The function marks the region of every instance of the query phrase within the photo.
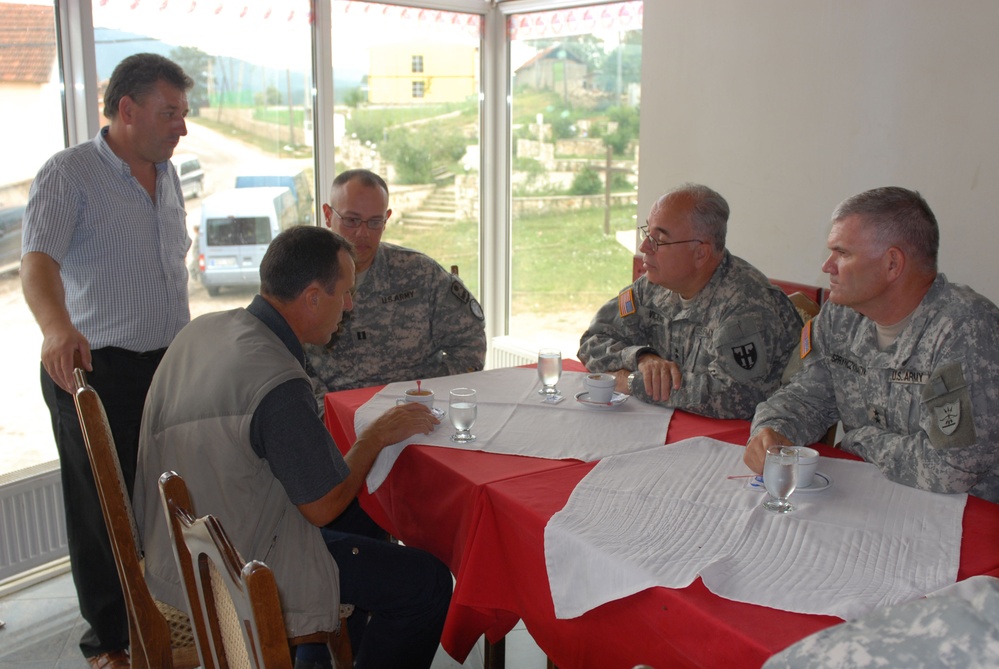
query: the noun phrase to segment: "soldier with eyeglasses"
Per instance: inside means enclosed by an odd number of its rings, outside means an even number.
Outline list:
[[[730,208],[722,195],[703,185],[685,184],[663,195],[652,207],[640,246],[645,274],[599,310],[581,339],[578,355],[589,371],[613,373],[617,378],[616,390],[649,402],[712,417],[752,419],[756,405],[777,389],[802,327],[801,320],[791,301],[756,268],[725,250],[725,239]]]
[[[308,371],[313,380],[321,412],[324,408],[324,397],[327,392],[384,384],[399,381],[423,379],[480,370],[484,367],[486,347],[483,310],[460,279],[422,252],[380,241],[390,215],[388,186],[378,174],[360,169],[342,172],[333,181],[329,203],[323,205],[326,225],[352,243],[357,256],[354,307],[327,347],[306,346]]]

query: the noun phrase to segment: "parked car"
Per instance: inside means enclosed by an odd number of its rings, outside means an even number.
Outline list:
[[[175,154],[171,159],[179,176],[182,192],[185,199],[199,197],[204,190],[204,172],[200,164],[198,157],[192,154]]]
[[[314,201],[310,178],[305,170],[293,169],[288,170],[274,169],[275,170],[258,171],[237,176],[235,182],[235,188],[278,186],[289,188],[295,198],[298,221],[303,224],[312,224],[314,220]]]
[[[23,205],[0,208],[0,270],[4,269],[13,264],[19,263],[21,256],[21,231],[23,217],[26,207]]]
[[[298,224],[295,208],[295,201],[289,189],[282,186],[223,190],[204,199],[201,208],[201,219],[198,235],[200,279],[210,296],[216,296],[223,286],[259,286],[259,265],[273,237],[282,231]]]

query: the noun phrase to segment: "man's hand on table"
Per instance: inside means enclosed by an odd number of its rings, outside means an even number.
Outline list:
[[[440,422],[425,405],[413,402],[391,408],[367,426],[359,436],[358,441],[367,440],[379,444],[381,448],[397,443],[418,433],[430,434]]]
[[[789,439],[774,430],[770,428],[764,428],[751,438],[747,444],[744,456],[744,462],[751,470],[757,474],[762,474],[764,467],[767,447],[771,445],[778,445],[787,446],[792,445]]]
[[[668,400],[672,391],[680,388],[682,377],[680,368],[675,362],[665,359],[654,353],[647,353],[640,354],[638,361],[638,371],[642,374],[646,392],[650,399],[657,402]]]

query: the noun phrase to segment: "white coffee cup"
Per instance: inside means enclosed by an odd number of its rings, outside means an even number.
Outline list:
[[[818,466],[819,460],[819,452],[815,449],[803,446],[798,446],[793,448],[798,452],[798,468],[797,487],[802,488],[808,487],[812,482]]]
[[[598,373],[588,374],[584,377],[584,385],[588,393],[588,399],[593,402],[602,403],[610,403],[616,382],[615,378],[612,374]]]
[[[416,402],[424,405],[429,409],[433,409],[434,403],[434,394],[432,390],[428,389],[422,389],[413,388],[406,390],[404,397],[397,400],[396,405],[411,402]]]

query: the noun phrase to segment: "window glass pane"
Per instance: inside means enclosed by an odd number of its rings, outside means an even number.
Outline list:
[[[21,219],[30,186],[39,168],[52,154],[65,147],[60,77],[58,72],[54,6],[49,2],[0,2],[0,125],[7,130],[0,140],[0,211],[0,337],[9,347],[5,361],[0,423],[0,475],[42,463],[58,459],[48,413],[39,386],[41,333],[23,298],[17,271],[21,252]]]
[[[208,248],[216,243],[243,246],[267,245],[272,235],[269,217],[278,216],[283,228],[289,215],[294,223],[314,223],[314,183],[310,0],[219,2],[92,0],[98,78],[103,87],[115,66],[126,56],[140,52],[155,52],[177,61],[196,82],[188,97],[191,110],[187,124],[188,131],[173,155],[185,190],[188,227],[194,244],[189,255],[191,316],[246,305],[256,292],[261,248],[219,257]],[[226,198],[226,190],[260,188],[287,187],[292,205],[289,210],[275,205],[275,196],[251,189]],[[269,211],[245,211],[250,201]]]
[[[334,86],[336,99],[336,170],[367,168],[381,175],[389,183],[391,215],[381,240],[421,250],[447,268],[458,265],[462,279],[473,294],[478,295],[479,175],[479,116],[481,17],[477,15],[349,0],[332,0],[332,31]],[[327,201],[329,184],[324,184],[323,200]]]
[[[637,198],[638,128],[640,93],[642,2],[634,1],[509,16],[512,81],[512,204],[511,335],[561,347],[564,356],[574,356],[580,337],[597,309],[631,282]]]

